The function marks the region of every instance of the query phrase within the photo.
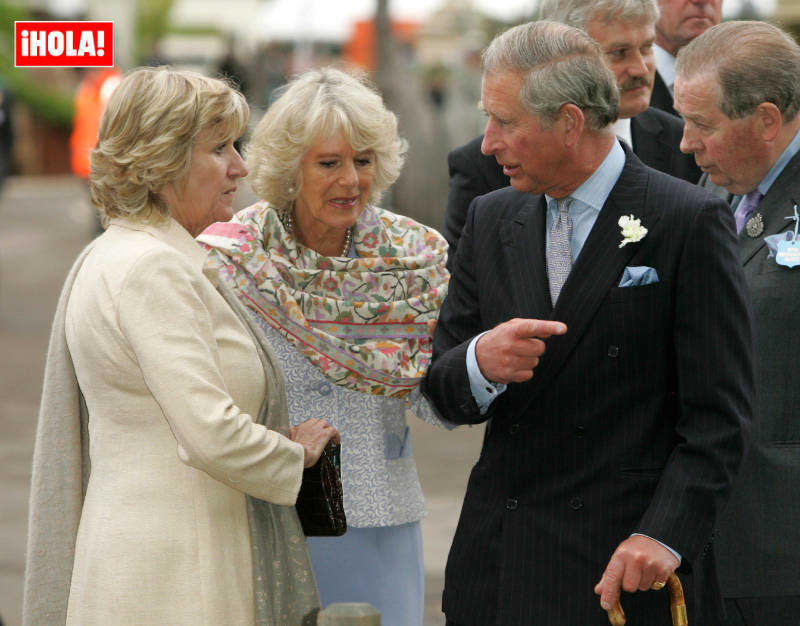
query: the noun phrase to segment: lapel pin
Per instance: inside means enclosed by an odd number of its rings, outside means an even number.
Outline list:
[[[759,237],[763,233],[764,229],[764,224],[762,216],[760,213],[756,213],[753,217],[749,218],[746,223],[746,232],[749,237],[754,238]]]

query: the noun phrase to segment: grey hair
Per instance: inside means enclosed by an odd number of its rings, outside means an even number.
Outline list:
[[[251,141],[244,151],[250,175],[248,179],[253,190],[258,197],[279,208],[288,206],[299,194],[303,184],[300,165],[302,158],[316,140],[328,138],[340,130],[355,151],[374,151],[375,173],[370,201],[376,204],[382,192],[392,185],[400,175],[408,144],[398,136],[397,117],[386,108],[381,97],[362,75],[351,74],[329,67],[309,71],[292,80],[273,103],[255,128]]]
[[[654,24],[658,21],[660,13],[659,8],[655,0],[542,0],[539,9],[539,19],[558,22],[584,30],[589,22],[598,20],[607,24],[613,22],[622,22]]]
[[[730,21],[710,28],[679,51],[676,66],[676,75],[685,80],[692,76],[708,73],[716,74],[719,87],[719,109],[730,119],[742,118],[752,114],[761,103],[770,102],[778,108],[784,121],[793,120],[800,109],[800,46],[785,32],[770,24],[759,21]]]
[[[615,77],[604,63],[600,48],[585,32],[566,25],[548,21],[537,21],[516,26],[497,36],[482,55],[484,75],[507,71],[522,73],[525,77],[519,95],[520,104],[527,111],[537,116],[546,128],[556,120],[563,104],[572,103],[584,112],[590,130],[599,131],[618,118],[619,93]]]

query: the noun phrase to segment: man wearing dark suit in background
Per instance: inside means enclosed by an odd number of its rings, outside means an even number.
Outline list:
[[[708,29],[720,22],[722,15],[722,0],[658,0],[661,15],[656,25],[655,61],[657,70],[655,76],[650,105],[671,114],[676,115],[673,103],[673,85],[675,77],[675,59],[679,50]]]
[[[658,9],[654,0],[542,0],[539,17],[585,30],[603,49],[605,61],[615,75],[620,92],[619,119],[615,121],[612,130],[632,147],[634,152],[646,165],[691,182],[697,182],[701,174],[693,159],[680,151],[679,144],[682,132],[682,121],[655,108],[648,108],[655,70],[653,50]],[[480,154],[481,136],[449,153],[450,188],[443,232],[450,245],[450,263],[455,254],[468,207],[473,198],[508,185],[508,178],[492,156]]]
[[[731,626],[794,626],[800,622],[800,395],[797,364],[800,351],[800,268],[779,264],[774,250],[777,240],[794,235],[794,204],[800,197],[800,47],[779,29],[761,22],[732,22],[713,27],[679,53],[675,86],[676,106],[686,119],[682,149],[693,154],[713,184],[731,193],[739,235],[738,244],[755,314],[756,397],[752,442],[727,509],[719,521],[716,544],[721,582]]]
[[[482,148],[504,166],[513,186],[477,198],[470,207],[449,288],[435,334],[433,359],[424,390],[446,418],[459,424],[490,421],[479,461],[472,471],[446,570],[443,608],[450,624],[602,624],[621,587],[630,593],[660,586],[680,563],[692,623],[718,626],[723,620],[710,540],[712,528],[741,457],[752,402],[751,324],[730,209],[721,199],[693,185],[648,168],[615,138],[608,125],[617,117],[618,90],[598,45],[581,30],[542,20],[516,27],[495,38],[485,53],[481,103],[488,117]],[[627,594],[622,602],[632,624],[670,624],[663,591]]]

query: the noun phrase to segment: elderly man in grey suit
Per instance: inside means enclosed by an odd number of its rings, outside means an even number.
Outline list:
[[[800,353],[800,267],[787,265],[776,251],[777,241],[795,237],[795,204],[800,195],[800,46],[779,29],[763,22],[730,22],[714,27],[688,45],[678,56],[675,90],[675,106],[686,119],[682,149],[693,154],[706,175],[705,185],[725,188],[734,210],[744,271],[754,306],[756,329],[756,399],[752,443],[727,510],[719,522],[715,545],[730,624],[767,626],[800,624],[800,386],[798,382],[797,358]]]

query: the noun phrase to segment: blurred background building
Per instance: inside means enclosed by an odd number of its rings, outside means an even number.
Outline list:
[[[501,5],[490,0],[348,0],[336,4],[323,0],[126,0],[20,0],[16,2],[0,1],[1,46],[0,63],[0,88],[11,109],[6,120],[14,129],[7,170],[21,174],[56,174],[70,172],[69,137],[74,115],[74,96],[84,75],[80,71],[65,69],[15,70],[11,56],[14,19],[70,19],[113,20],[115,24],[115,62],[121,72],[138,65],[170,64],[212,74],[226,74],[239,85],[253,107],[253,122],[257,121],[273,94],[290,76],[312,67],[330,64],[358,67],[369,73],[400,120],[401,133],[409,140],[409,157],[403,175],[383,204],[434,226],[440,226],[447,192],[446,153],[481,132],[483,121],[476,106],[480,90],[480,52],[496,32],[534,16],[539,0],[507,0]],[[726,17],[767,17],[776,10],[775,0],[725,0]],[[789,28],[800,29],[800,0],[778,0],[776,17]]]
[[[800,39],[800,0],[777,0],[777,5],[772,16],[772,21],[783,28],[789,31],[794,35],[795,39]],[[757,4],[750,0],[746,9],[759,15],[756,19],[760,19],[760,13]]]

